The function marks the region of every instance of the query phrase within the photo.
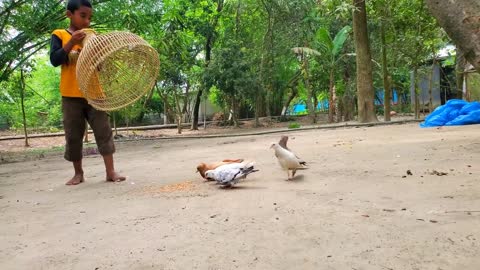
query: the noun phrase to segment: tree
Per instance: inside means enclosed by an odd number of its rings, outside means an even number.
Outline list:
[[[465,0],[447,1],[429,0],[425,0],[429,10],[456,45],[463,53],[466,60],[472,64],[479,73],[480,71],[480,5],[480,1]]]
[[[55,0],[41,1],[8,0],[0,2],[0,81],[7,80],[14,71],[21,67],[34,55],[40,50],[49,44],[49,36],[44,35],[59,26],[59,24],[65,17],[62,1],[53,1]]]
[[[201,27],[197,31],[203,35],[205,39],[204,52],[205,50],[205,61],[204,65],[207,69],[211,60],[212,49],[214,44],[217,27],[221,12],[224,6],[224,0],[217,0],[213,2],[216,7],[215,12],[209,12],[206,17],[207,19],[203,23]],[[209,85],[202,84],[202,85],[197,94],[193,111],[193,119],[191,129],[194,130],[198,130],[199,111],[200,107],[201,99],[204,91],[209,90]]]
[[[341,54],[345,42],[351,30],[351,26],[345,26],[335,35],[334,39],[332,39],[327,29],[322,27],[317,31],[314,43],[318,49],[313,49],[305,47],[301,48],[293,48],[294,52],[304,54],[301,59],[305,59],[307,55],[314,55],[321,62],[326,64],[329,78],[329,105],[330,103],[328,119],[329,123],[334,122],[335,110],[336,99],[335,86],[335,74],[338,63],[343,57],[352,54]],[[315,106],[311,106],[307,103],[309,110],[315,110]],[[308,96],[313,97],[315,93],[312,93]],[[307,69],[303,68],[305,74]],[[306,66],[305,62],[302,66]]]
[[[370,45],[368,37],[367,24],[367,18],[365,0],[353,0],[355,8],[353,12],[353,28],[356,52],[357,82],[358,106],[358,121],[362,123],[369,122],[374,122],[378,121],[375,113],[374,102],[373,73],[372,75],[372,61],[370,50]]]

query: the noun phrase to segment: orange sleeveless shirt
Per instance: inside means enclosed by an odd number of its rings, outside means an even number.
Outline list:
[[[65,97],[83,97],[83,96],[79,88],[78,83],[76,76],[76,63],[66,63],[61,65],[61,70],[60,89],[61,95]],[[63,29],[56,29],[52,34],[58,37],[62,42],[62,47],[66,45],[70,41],[71,37],[72,37],[70,33]],[[76,51],[81,52],[82,47],[78,45],[74,45],[71,51]]]

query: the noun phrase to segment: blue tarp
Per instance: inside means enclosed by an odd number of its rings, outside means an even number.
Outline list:
[[[295,104],[293,105],[292,114],[295,115],[308,112],[307,111],[307,108],[305,104],[299,103],[300,104]],[[327,99],[325,100],[320,100],[318,101],[317,110],[328,110],[328,101]]]
[[[382,89],[380,90],[376,90],[375,93],[375,100],[374,102],[376,106],[384,105],[384,90]],[[397,103],[398,105],[398,95],[396,90],[394,88],[392,91],[392,97],[391,103],[396,105]]]
[[[421,127],[451,126],[458,125],[480,124],[480,102],[468,102],[463,100],[455,99],[451,99],[446,104],[436,108],[431,114],[426,117],[425,121],[420,124]]]

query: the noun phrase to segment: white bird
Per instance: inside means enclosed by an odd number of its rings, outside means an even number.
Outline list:
[[[211,180],[215,180],[219,184],[226,187],[230,187],[238,183],[241,179],[245,179],[248,174],[259,171],[254,169],[254,162],[243,162],[241,163],[233,163],[220,166],[213,170],[209,170],[205,172],[205,178]]]
[[[287,147],[287,142],[289,138],[288,136],[281,136],[281,138],[278,144],[285,149],[293,153],[293,151]],[[305,165],[307,165],[305,161],[301,160],[298,156],[294,155],[299,159],[300,159],[300,164],[307,166]]]
[[[275,155],[282,169],[287,171],[288,179],[289,180],[293,179],[297,170],[307,169],[309,167],[307,167],[303,165],[307,163],[306,162],[297,157],[294,153],[286,149],[280,145],[276,143],[272,143],[271,147],[269,148],[273,148],[275,152]],[[290,177],[290,169],[292,172],[292,177]]]

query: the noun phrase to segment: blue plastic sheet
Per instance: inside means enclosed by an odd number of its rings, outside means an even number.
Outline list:
[[[420,124],[421,127],[453,126],[458,125],[480,124],[480,103],[475,101],[476,102],[467,102],[463,100],[453,99],[454,100],[449,100],[446,104],[439,107],[434,110],[431,114],[426,117],[425,121]]]

